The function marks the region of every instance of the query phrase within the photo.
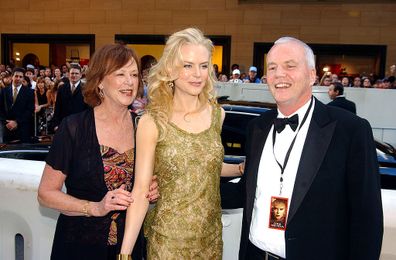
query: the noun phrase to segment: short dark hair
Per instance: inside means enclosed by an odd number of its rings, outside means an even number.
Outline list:
[[[82,69],[80,65],[75,63],[72,63],[70,66],[69,71],[70,73],[71,69],[76,69],[80,71],[80,73]]]
[[[342,84],[338,82],[335,82],[331,84],[334,86],[334,91],[338,91],[338,95],[343,95],[344,91],[344,88]]]
[[[24,76],[25,72],[25,69],[21,67],[15,67],[12,72],[12,75],[13,77],[16,72],[21,72]]]

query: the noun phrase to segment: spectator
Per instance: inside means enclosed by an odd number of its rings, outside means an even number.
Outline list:
[[[138,94],[138,96],[140,96],[147,97],[148,85],[147,79],[149,74],[150,69],[155,65],[157,64],[157,60],[154,56],[150,55],[146,55],[140,58],[142,74],[142,79],[144,88],[143,95]]]
[[[267,76],[265,75],[264,74],[261,78],[262,85],[263,84],[267,84]]]
[[[232,77],[229,81],[229,82],[236,83],[242,83],[242,80],[240,78],[240,70],[238,69],[234,69],[232,72]]]
[[[332,82],[332,80],[330,76],[325,76],[322,81],[321,86],[326,86],[326,87],[330,86],[330,85]]]
[[[335,82],[330,85],[328,90],[328,94],[330,98],[331,100],[333,100],[326,105],[339,107],[349,111],[355,114],[356,114],[356,107],[355,103],[351,101],[346,99],[344,93],[344,88],[342,84],[338,82]]]
[[[261,83],[261,81],[257,76],[257,68],[255,66],[251,66],[249,69],[248,76],[245,78],[244,78],[243,82],[246,83]]]
[[[16,67],[14,70],[12,76],[12,83],[4,88],[0,95],[0,118],[5,119],[4,138],[4,142],[13,142],[20,141],[25,143],[32,141],[32,133],[34,106],[34,94],[32,89],[22,86],[22,82],[24,78],[25,69]]]
[[[37,83],[37,87],[34,92],[35,96],[35,107],[36,125],[35,125],[38,135],[42,135],[46,134],[47,126],[46,109],[50,104],[48,98],[48,87],[46,84],[44,79],[40,78],[38,78]]]
[[[345,89],[345,87],[350,87],[350,82],[348,77],[343,77],[341,81],[341,83]]]
[[[7,71],[6,70],[6,66],[4,64],[0,64],[0,73]]]
[[[34,90],[36,87],[36,81],[34,81],[34,76],[35,78],[34,71],[34,66],[29,64],[28,66],[27,64],[27,69],[25,73],[25,77],[26,75],[29,79],[29,82],[31,86],[32,89]]]
[[[62,75],[61,71],[57,66],[54,70],[54,78],[53,76],[52,81],[61,80],[62,80]]]
[[[237,69],[239,70],[239,64],[232,64],[231,69],[231,71],[235,71],[233,70]]]
[[[359,77],[355,77],[353,83],[352,87],[359,88],[361,87],[362,81],[361,83],[361,78]]]
[[[320,78],[317,74],[315,77],[315,81],[313,85],[316,86],[320,86]]]
[[[66,64],[62,64],[61,67],[61,69],[62,77],[66,77],[66,75],[68,72],[69,68]]]
[[[363,88],[372,88],[371,82],[369,78],[365,77],[363,79]]]
[[[389,79],[390,78],[384,78],[383,81],[383,88],[386,89],[391,89],[391,87],[393,84],[391,86],[391,83]]]
[[[219,77],[219,72],[220,74],[219,69],[219,68],[217,64],[213,64],[213,71],[216,79],[217,78]]]
[[[332,75],[331,73],[330,79],[331,77],[331,82],[335,83],[333,82],[339,82],[338,75],[333,73]]]
[[[80,65],[72,64],[69,71],[70,75],[70,82],[66,83],[58,89],[56,101],[55,105],[54,118],[54,128],[56,131],[57,126],[61,123],[62,119],[69,115],[77,113],[83,111],[88,108],[87,104],[85,103],[83,98],[82,91],[83,86],[81,83],[81,69]]]
[[[39,70],[39,75],[38,76],[42,78],[45,78],[45,68],[43,67],[42,66]]]
[[[228,80],[227,75],[223,74],[220,74],[219,77],[219,81],[222,82],[228,82]]]
[[[4,85],[5,86],[9,86],[7,85],[11,84],[12,80],[12,74],[7,71],[6,71],[1,74],[3,74],[3,78],[2,78]]]
[[[377,79],[373,85],[373,88],[377,88],[382,89],[383,87],[383,81],[381,79]]]
[[[240,78],[242,81],[243,83],[243,79],[247,78],[247,74],[245,72],[241,72],[240,77]]]
[[[45,67],[45,69],[44,73],[45,77],[49,77],[51,80],[52,76],[52,72],[50,67]]]

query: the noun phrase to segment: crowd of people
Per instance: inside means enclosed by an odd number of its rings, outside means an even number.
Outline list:
[[[49,67],[39,67],[29,64],[25,68],[0,64],[0,143],[8,143],[19,142],[28,143],[50,138],[55,132],[63,118],[76,113],[83,111],[89,107],[84,100],[82,90],[86,80],[87,65],[81,66],[77,63],[66,63],[59,67],[55,66]],[[148,100],[144,97],[147,90],[147,83],[144,89],[139,90],[137,96],[131,109],[135,111],[141,112],[146,104]],[[149,67],[142,70],[143,74],[143,83],[147,77],[147,71],[155,62],[154,60]]]
[[[330,86],[331,83],[339,82],[345,87],[368,88],[391,89],[396,89],[396,83],[395,79],[396,73],[396,65],[391,65],[389,69],[389,76],[382,78],[380,78],[372,74],[368,76],[363,75],[349,76],[342,74],[338,75],[334,73],[329,72],[325,72],[322,77],[316,75],[316,80],[314,85],[319,86]],[[244,83],[258,83],[267,84],[267,76],[265,75],[259,76],[258,73],[257,67],[253,66],[249,67],[248,73],[243,72],[238,64],[233,64],[231,67],[231,74],[229,75],[219,72],[217,64],[214,64],[214,72],[218,81],[221,82]]]
[[[83,65],[66,63],[59,66],[52,65],[51,67],[28,65],[23,68],[18,68],[13,65],[0,64],[0,108],[0,120],[4,123],[0,124],[0,142],[30,141],[34,138],[53,134],[60,122],[66,116],[84,110],[87,106],[83,100],[80,83],[84,83],[88,65]],[[395,73],[396,65],[391,65],[387,77],[380,79],[372,75],[368,76],[350,76],[333,74],[329,72],[324,73],[322,77],[317,76],[314,85],[327,86],[338,82],[345,88],[349,87],[362,88],[396,89]],[[244,83],[260,83],[267,84],[266,74],[259,76],[257,67],[250,66],[247,73],[243,72],[239,64],[232,64],[230,76],[221,72],[217,64],[213,64],[213,72],[215,80],[221,82]],[[135,100],[132,107],[137,112],[142,112],[147,103],[147,78],[149,70],[157,61],[154,57],[147,55],[141,58],[142,72],[141,70],[144,87]],[[19,86],[29,89],[33,96],[33,112],[30,104],[20,104],[13,106],[20,88]],[[12,120],[20,124],[18,128],[14,123],[8,124],[6,120]],[[12,88],[8,86],[17,86],[17,93]],[[23,111],[15,114],[12,110]],[[58,94],[58,90],[63,93]],[[26,94],[21,93],[21,97]],[[17,103],[22,103],[18,99]],[[21,107],[26,105],[26,109]]]
[[[372,74],[369,76],[361,76],[349,77],[349,76],[333,74],[329,72],[325,73],[320,80],[318,76],[316,79],[315,85],[329,86],[333,83],[342,83],[343,87],[366,88],[389,89],[396,89],[395,73],[396,65],[391,65],[389,71],[389,76],[381,79],[377,77]]]
[[[7,123],[0,126],[0,140],[4,142],[31,142],[35,141],[32,137],[44,136],[53,133],[56,126],[55,123],[57,119],[55,113],[58,95],[58,91],[64,84],[70,84],[70,68],[78,65],[72,64],[62,65],[61,68],[55,67],[52,69],[48,67],[35,67],[29,63],[25,68],[5,66],[0,64],[0,117],[1,121]]]

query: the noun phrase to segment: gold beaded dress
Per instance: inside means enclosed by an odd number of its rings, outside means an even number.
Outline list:
[[[161,195],[154,208],[148,213],[145,224],[145,231],[148,241],[147,251],[148,259],[179,259],[222,259],[222,226],[221,222],[220,177],[224,153],[220,135],[221,131],[221,109],[216,104],[212,108],[211,127],[199,133],[190,133],[181,129],[172,123],[168,123],[166,137],[158,143],[156,149],[154,174],[158,176],[159,188]]]

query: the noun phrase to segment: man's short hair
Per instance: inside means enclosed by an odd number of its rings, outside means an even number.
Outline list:
[[[71,65],[70,63],[69,73],[71,70],[72,69],[76,69],[80,71],[81,73],[82,69],[80,65],[76,63],[72,63]]]
[[[13,77],[14,76],[16,72],[21,72],[24,76],[25,72],[25,69],[20,67],[15,67],[12,72]]]
[[[338,91],[338,95],[343,95],[344,89],[343,85],[342,84],[338,82],[335,82],[331,84],[334,86],[334,91]]]

